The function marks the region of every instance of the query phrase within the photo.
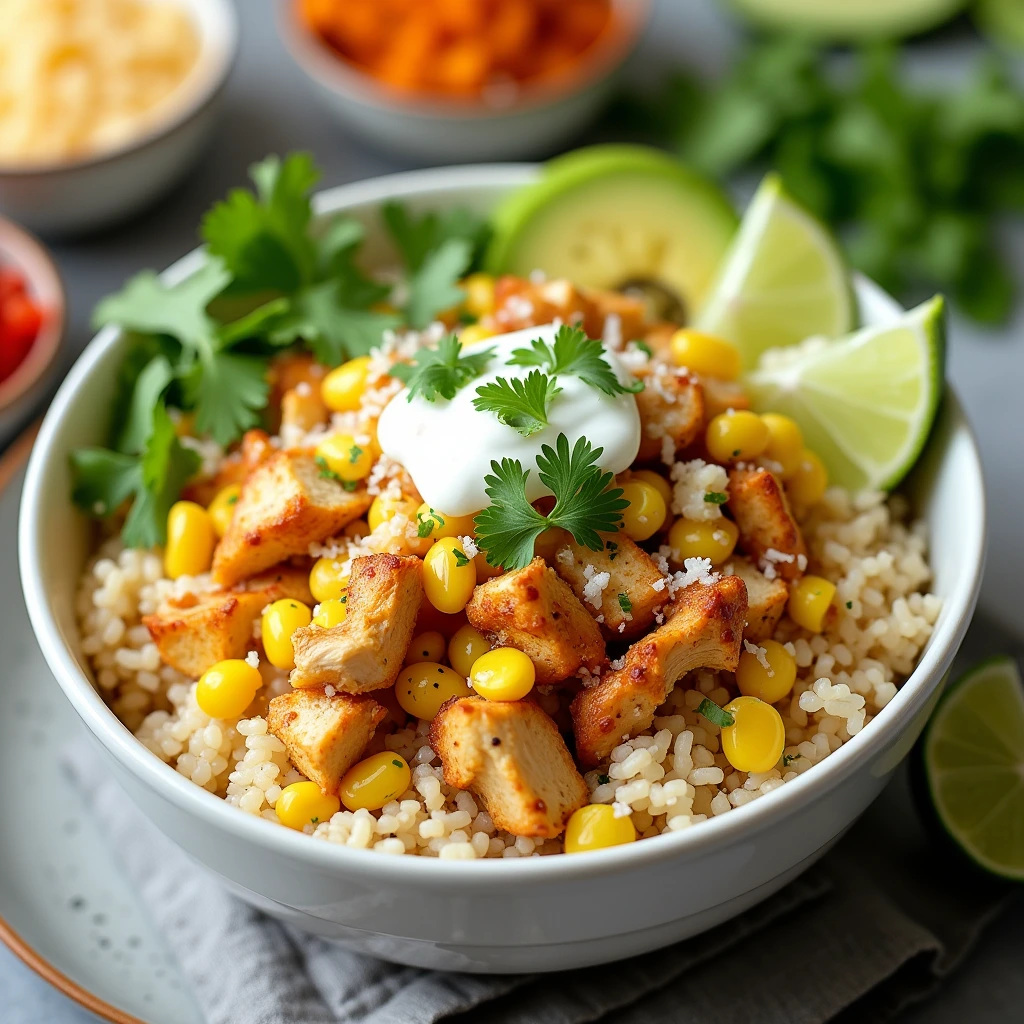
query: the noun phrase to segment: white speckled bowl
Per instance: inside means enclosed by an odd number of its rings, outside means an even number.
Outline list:
[[[237,17],[232,0],[176,0],[192,18],[199,36],[200,52],[195,65],[152,123],[132,139],[116,149],[78,159],[42,165],[0,165],[0,210],[41,235],[77,234],[109,226],[142,209],[177,182],[199,156],[215,125],[220,95],[234,60],[237,43]]]
[[[914,743],[938,698],[945,674],[966,631],[977,596],[984,557],[984,496],[978,453],[954,395],[948,392],[939,423],[909,489],[929,527],[936,590],[944,600],[943,611],[915,672],[876,720],[817,767],[768,796],[684,832],[585,855],[502,861],[454,862],[388,856],[326,844],[242,813],[188,781],[148,752],[115,717],[93,687],[78,640],[72,604],[78,577],[87,555],[88,526],[69,501],[68,453],[74,446],[106,441],[109,400],[124,344],[116,329],[105,329],[94,339],[70,373],[46,417],[28,469],[20,518],[20,561],[27,607],[44,655],[66,694],[104,752],[111,770],[140,808],[164,831],[243,899],[299,927],[338,939],[353,948],[399,962],[435,968],[488,972],[549,971],[619,959],[671,943],[728,919],[781,887],[823,854],[871,802]],[[386,259],[388,251],[374,214],[382,201],[397,196],[419,209],[463,204],[486,211],[506,192],[535,178],[532,166],[456,168],[403,174],[335,189],[319,196],[319,211],[348,210],[370,225],[369,259]],[[868,281],[856,285],[866,320],[878,321],[897,313],[896,305]],[[194,252],[166,271],[167,281],[182,280],[203,258]]]

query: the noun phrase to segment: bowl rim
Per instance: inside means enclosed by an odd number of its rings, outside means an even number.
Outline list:
[[[701,827],[577,856],[555,856],[506,860],[445,861],[434,858],[382,856],[326,842],[313,842],[305,835],[242,812],[188,780],[145,748],[106,705],[61,635],[38,567],[44,542],[40,525],[50,453],[68,409],[87,386],[94,370],[121,341],[118,329],[106,326],[92,339],[63,382],[44,420],[27,469],[19,518],[19,560],[26,606],[41,650],[64,692],[96,740],[135,779],[171,805],[207,825],[321,871],[403,886],[426,884],[438,889],[485,892],[498,882],[511,887],[609,875],[699,853],[705,855],[782,822],[810,802],[819,801],[893,742],[938,689],[967,629],[980,589],[986,542],[985,494],[980,457],[974,435],[949,384],[945,393],[945,414],[952,421],[952,436],[966,441],[971,477],[963,486],[976,505],[977,528],[973,536],[962,538],[963,565],[943,603],[949,612],[913,671],[878,719],[817,765],[772,794],[771,800],[758,800],[701,823]],[[389,198],[444,195],[464,188],[509,189],[535,180],[540,172],[537,164],[508,164],[426,169],[389,175],[319,192],[314,208],[321,214],[380,203]],[[206,257],[199,247],[172,264],[161,274],[169,284],[189,276]],[[866,278],[858,278],[859,290],[885,294]]]
[[[398,111],[413,117],[449,120],[497,119],[524,114],[554,104],[611,76],[631,54],[650,21],[651,0],[612,0],[614,18],[573,67],[547,80],[518,86],[516,99],[508,105],[490,105],[478,97],[464,98],[427,94],[406,93],[386,85],[334,52],[324,41],[304,24],[298,14],[296,0],[278,0],[276,11],[278,28],[286,49],[304,74],[325,89],[379,110]]]
[[[153,145],[196,116],[213,103],[224,87],[234,64],[238,49],[239,37],[238,15],[232,0],[173,0],[189,18],[196,30],[199,42],[197,59],[184,78],[162,105],[164,109],[138,133],[117,146],[69,160],[0,164],[0,181],[14,181],[19,179],[52,176],[100,167]]]
[[[7,218],[0,216],[0,266],[8,262],[23,275],[31,295],[39,299],[44,309],[43,322],[24,359],[6,379],[0,382],[0,412],[10,407],[29,392],[49,370],[58,354],[64,334],[67,311],[67,293],[55,259],[36,237]]]

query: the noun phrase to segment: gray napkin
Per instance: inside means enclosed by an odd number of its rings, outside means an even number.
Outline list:
[[[836,1019],[846,1024],[886,1021],[912,1002],[933,992],[971,947],[981,930],[1012,897],[1012,889],[973,869],[930,838],[917,820],[905,772],[900,772],[877,803],[824,860],[778,894],[730,922],[678,945],[617,964],[550,975],[493,976],[439,973],[385,963],[285,927],[229,895],[148,822],[106,772],[92,747],[70,752],[70,768],[152,916],[175,953],[210,1024],[430,1024],[445,1019],[457,1024],[582,1024],[601,1020],[618,1024],[811,1024]],[[969,642],[970,654],[997,649],[992,635],[975,628]]]

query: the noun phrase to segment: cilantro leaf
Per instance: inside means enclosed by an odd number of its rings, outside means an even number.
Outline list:
[[[117,447],[120,452],[137,453],[144,447],[152,430],[153,410],[158,400],[174,377],[174,372],[167,358],[161,354],[153,357],[137,377],[126,418],[118,435]]]
[[[409,297],[404,309],[406,319],[410,327],[421,330],[429,325],[439,313],[461,303],[465,294],[455,283],[469,267],[472,259],[472,245],[464,239],[452,238],[445,241],[425,258],[422,264],[408,279]]]
[[[500,422],[513,428],[524,436],[529,436],[548,426],[547,411],[548,404],[561,390],[554,379],[534,369],[525,379],[515,378],[508,380],[501,377],[476,389],[477,398],[473,400],[473,405],[478,411],[495,413]]]
[[[183,381],[186,395],[196,411],[196,429],[202,436],[207,434],[220,444],[226,446],[246,430],[258,424],[269,393],[265,361],[257,357],[222,351],[214,351],[201,355]]]
[[[627,615],[632,612],[632,603],[628,593],[619,593],[617,596],[617,601],[622,612]]]
[[[735,718],[733,714],[727,711],[705,696],[697,708],[697,713],[705,718],[714,725],[723,728],[727,728],[735,724]]]
[[[622,512],[628,505],[621,488],[612,488],[613,476],[594,465],[604,449],[592,447],[586,438],[579,438],[571,452],[565,434],[558,434],[555,450],[545,444],[537,461],[540,480],[556,497],[555,505],[547,516],[537,511],[526,497],[526,488],[530,470],[524,471],[519,460],[504,459],[491,462],[491,474],[485,477],[485,490],[492,503],[474,518],[476,538],[490,565],[513,569],[525,567],[533,559],[535,539],[549,526],[559,526],[569,531],[577,542],[595,551],[601,550],[604,544],[598,532],[612,532],[619,526]]]
[[[429,212],[418,218],[413,217],[404,205],[393,200],[383,206],[381,215],[385,226],[399,250],[406,268],[412,275],[422,267],[429,254],[451,239],[463,240],[469,243],[473,257],[478,256],[489,236],[489,227],[486,221],[464,208],[459,208],[442,212]]]
[[[642,391],[644,384],[638,380],[629,385],[622,385],[612,367],[605,358],[603,345],[599,341],[589,339],[583,330],[575,326],[561,325],[552,344],[535,338],[528,348],[514,350],[509,363],[513,365],[545,367],[552,375],[575,375],[591,386],[609,395]]]
[[[725,492],[710,491],[705,493],[704,498],[704,502],[717,505],[725,504],[728,500],[728,496]]]
[[[73,481],[71,500],[91,516],[106,518],[116,512],[121,505],[136,492],[141,482],[138,457],[97,447],[73,450],[69,456]]]
[[[470,560],[464,551],[458,548],[453,548],[452,551],[455,557],[457,567],[461,567],[469,564]]]
[[[256,186],[257,194],[245,189],[234,189],[223,202],[216,203],[203,219],[201,233],[211,253],[222,258],[232,274],[234,290],[256,292],[269,290],[290,293],[312,278],[316,261],[316,250],[307,230],[312,216],[309,192],[320,176],[309,153],[292,153],[283,160],[273,155],[250,167],[250,175]]]
[[[437,513],[431,506],[425,516],[418,512],[416,513],[417,527],[417,533],[418,537],[423,538],[429,537],[435,528],[435,523],[437,528],[442,528],[445,524],[444,518]]]
[[[399,363],[392,367],[391,374],[404,382],[408,389],[408,401],[418,394],[428,401],[434,401],[438,395],[449,400],[463,387],[485,370],[494,350],[490,348],[467,355],[461,355],[462,345],[454,335],[447,335],[440,340],[436,349],[424,348],[419,350],[412,364]]]

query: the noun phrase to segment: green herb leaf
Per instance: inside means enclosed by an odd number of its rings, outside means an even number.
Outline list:
[[[490,348],[467,355],[462,355],[462,345],[454,335],[448,335],[440,340],[436,349],[424,348],[419,350],[412,364],[396,364],[391,371],[392,375],[402,380],[408,388],[408,401],[418,394],[428,401],[434,401],[438,396],[450,400],[457,392],[485,370],[494,350]]]
[[[423,538],[429,537],[435,528],[435,523],[437,528],[443,527],[445,523],[444,519],[432,508],[428,508],[428,512],[425,516],[418,512],[416,516],[417,520],[417,533],[418,537]]]
[[[417,219],[410,214],[403,204],[392,200],[382,207],[382,218],[387,229],[399,250],[407,270],[413,274],[423,266],[429,254],[451,239],[462,240],[468,243],[473,257],[477,257],[486,243],[490,230],[486,221],[464,208],[441,212],[429,212]]]
[[[152,430],[154,408],[163,393],[175,376],[169,360],[163,355],[154,356],[138,376],[131,399],[128,413],[118,436],[117,445],[118,451],[135,454],[143,449]]]
[[[588,339],[584,331],[577,327],[563,325],[559,329],[552,344],[535,338],[528,348],[515,350],[508,362],[512,365],[544,367],[551,375],[575,375],[589,385],[609,395],[643,391],[644,384],[638,380],[623,386],[605,357],[603,345],[599,341]]]
[[[526,567],[533,559],[535,539],[549,526],[548,518],[537,511],[526,498],[526,487],[529,471],[524,471],[519,461],[503,458],[500,463],[491,461],[491,474],[485,476],[485,490],[492,504],[476,515],[474,522],[477,542],[485,554],[488,564],[509,570]]]
[[[524,436],[529,436],[548,426],[547,411],[549,402],[561,391],[554,378],[533,369],[525,379],[517,378],[509,380],[501,377],[476,389],[477,398],[472,401],[475,409],[484,412],[494,412],[500,422],[511,427]]]
[[[722,505],[728,501],[728,494],[721,492],[712,491],[705,493],[703,500],[707,503],[718,505]]]
[[[323,479],[330,479],[341,482],[341,478],[338,473],[331,469],[326,459],[322,455],[316,455],[313,459],[319,470],[318,476]]]
[[[611,779],[607,774],[599,774],[597,777],[598,785],[606,785],[610,783]]]
[[[617,598],[619,606],[623,613],[628,614],[632,613],[632,602],[627,593],[618,593]]]
[[[265,361],[257,357],[221,351],[213,351],[202,355],[182,381],[187,395],[196,412],[196,428],[199,434],[208,435],[225,447],[246,430],[261,422],[262,410],[266,407],[269,390]]]
[[[729,727],[735,724],[735,717],[731,714],[709,699],[705,697],[698,706],[697,713],[705,718],[714,725],[723,728]]]
[[[455,284],[469,267],[472,259],[472,245],[464,239],[451,238],[427,256],[420,268],[411,275],[408,282],[409,296],[404,309],[406,319],[410,327],[421,330],[433,322],[437,314],[461,303],[465,293]]]
[[[463,550],[454,547],[453,551],[456,561],[456,566],[461,567],[469,564],[470,560]]]

